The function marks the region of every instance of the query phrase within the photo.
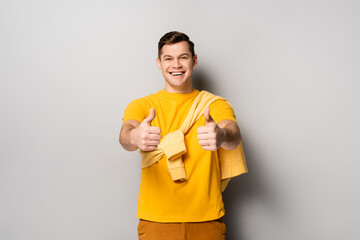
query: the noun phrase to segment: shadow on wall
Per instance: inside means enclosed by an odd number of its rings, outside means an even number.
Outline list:
[[[258,145],[252,140],[250,135],[248,138],[243,136],[243,146],[247,165],[249,172],[236,177],[231,180],[223,194],[223,199],[226,213],[224,219],[227,227],[226,240],[247,240],[246,227],[257,222],[262,225],[263,221],[256,221],[256,218],[264,216],[268,219],[272,219],[276,221],[283,216],[284,213],[279,199],[282,196],[278,196],[272,189],[273,189],[271,180],[265,178],[264,170],[260,163],[264,159],[260,159],[257,153],[259,152]],[[245,217],[249,215],[249,207],[252,209],[257,209],[252,216],[250,220]],[[265,227],[258,224],[257,228],[261,231]],[[252,230],[255,228],[253,225]]]
[[[250,200],[257,194],[258,189],[255,177],[256,175],[256,167],[253,160],[251,148],[246,145],[245,142],[246,140],[243,139],[243,144],[247,165],[250,172],[237,177],[236,177],[231,180],[223,194],[223,199],[225,207],[226,214],[224,219],[227,227],[226,238],[228,240],[242,240],[246,239],[244,234],[243,228],[244,230],[246,225],[246,220],[243,216],[242,211]]]
[[[265,185],[266,180],[261,178],[262,174],[261,166],[258,165],[255,145],[243,137],[243,145],[247,164],[249,171],[249,173],[233,178],[230,182],[227,188],[223,194],[223,199],[225,206],[226,214],[224,218],[227,227],[226,240],[245,240],[244,229],[247,224],[247,220],[242,213],[246,205],[253,201],[268,204],[274,205],[271,193]],[[200,91],[205,90],[215,94],[219,94],[214,83],[217,83],[209,76],[205,74],[207,73],[199,68],[193,73],[193,86]],[[222,97],[227,98],[227,96],[223,96]]]
[[[198,90],[201,91],[201,90],[205,90],[210,92],[216,94],[216,90],[212,83],[213,83],[213,79],[212,79],[204,73],[206,72],[201,69],[202,68],[197,68],[195,72],[194,70],[193,77],[193,87]]]

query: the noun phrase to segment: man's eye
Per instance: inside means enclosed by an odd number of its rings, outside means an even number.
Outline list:
[[[188,57],[187,56],[183,56],[183,57],[180,58],[184,60],[188,59]]]
[[[171,58],[165,58],[165,61],[167,61],[171,60]]]

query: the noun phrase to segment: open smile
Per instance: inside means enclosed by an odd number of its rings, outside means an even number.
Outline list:
[[[171,74],[173,76],[181,76],[186,72],[184,71],[180,72],[169,72],[169,74]]]

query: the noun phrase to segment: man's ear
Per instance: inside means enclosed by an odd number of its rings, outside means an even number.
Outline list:
[[[197,54],[195,54],[193,58],[193,66],[194,68],[197,64],[197,59],[198,61],[197,57]]]
[[[156,60],[157,66],[160,71],[161,69],[161,61],[157,56]]]

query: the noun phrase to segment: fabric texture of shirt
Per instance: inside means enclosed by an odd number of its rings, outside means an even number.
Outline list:
[[[218,151],[209,151],[203,150],[198,142],[197,135],[197,128],[205,125],[205,119],[203,115],[196,121],[192,122],[192,127],[185,133],[184,140],[187,150],[182,156],[183,165],[186,173],[186,178],[181,182],[174,182],[169,172],[166,155],[162,154],[161,158],[154,163],[148,166],[143,166],[140,186],[137,217],[146,220],[160,222],[198,222],[214,220],[223,216],[225,212],[221,193],[222,185],[221,180],[227,179],[221,175],[224,174],[231,177],[247,172],[247,170],[244,157],[242,160],[242,169],[237,169],[235,173],[233,169],[235,161],[220,165],[221,154],[228,153],[220,147]],[[197,90],[187,94],[168,93],[164,90],[162,90],[157,93],[135,100],[129,104],[125,111],[123,121],[134,120],[141,122],[148,116],[151,108],[155,108],[156,116],[151,125],[161,128],[161,142],[165,136],[169,133],[180,129],[192,106],[194,101],[200,92]],[[226,119],[236,121],[232,107],[225,99],[217,99],[210,104],[210,114],[216,123]],[[242,144],[233,152],[236,154],[242,153]]]

